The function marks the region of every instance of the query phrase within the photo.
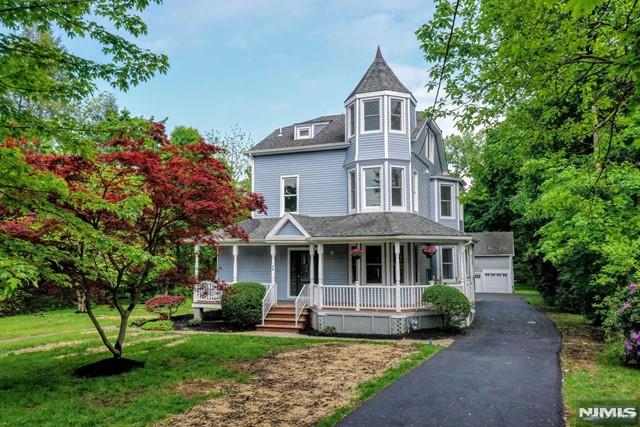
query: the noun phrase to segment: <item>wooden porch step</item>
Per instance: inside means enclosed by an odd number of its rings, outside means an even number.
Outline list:
[[[305,329],[305,325],[300,323],[297,327],[294,325],[258,325],[256,328],[257,331],[266,332],[277,332],[294,333],[298,333]]]
[[[267,315],[267,319],[295,319],[295,313],[275,313],[271,312]],[[302,320],[306,320],[309,316],[309,314],[307,313],[302,313],[299,318]]]
[[[272,313],[277,314],[288,314],[295,315],[295,307],[285,307],[273,306],[269,312],[270,315]],[[303,309],[301,313],[306,315],[307,313],[308,315],[309,310],[305,308],[306,309]]]

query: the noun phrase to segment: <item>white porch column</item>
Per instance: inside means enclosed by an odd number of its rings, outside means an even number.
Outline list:
[[[318,297],[316,302],[317,306],[321,309],[323,305],[323,293],[324,271],[324,245],[320,243],[317,245],[318,261]]]
[[[196,285],[199,281],[199,262],[200,246],[201,245],[197,244],[194,247],[194,253],[195,257],[194,266],[194,274]]]
[[[400,245],[399,241],[394,243],[395,267],[395,289],[396,309],[397,313],[401,311],[400,292]]]
[[[309,274],[310,280],[310,284],[313,284],[315,280],[315,272],[314,253],[315,253],[313,244],[309,245],[310,265],[310,270]]]
[[[275,285],[275,264],[276,250],[276,246],[274,245],[270,245],[271,265],[271,283]]]
[[[237,263],[238,257],[238,252],[239,250],[238,245],[233,245],[233,272],[232,283],[236,283],[238,280],[238,261]]]

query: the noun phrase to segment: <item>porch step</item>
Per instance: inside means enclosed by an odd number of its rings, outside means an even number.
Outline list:
[[[270,332],[281,332],[296,333],[306,329],[307,326],[310,319],[309,311],[307,308],[303,309],[296,325],[295,307],[293,305],[289,306],[278,305],[271,308],[265,319],[264,325],[259,325],[255,328],[259,331]]]
[[[264,332],[274,332],[295,333],[299,333],[305,329],[304,325],[299,324],[298,327],[285,325],[268,325],[258,325],[256,328],[257,331]]]

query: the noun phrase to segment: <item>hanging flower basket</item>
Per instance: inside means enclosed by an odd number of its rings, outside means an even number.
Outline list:
[[[425,245],[427,246],[422,246],[421,249],[422,253],[428,258],[430,258],[437,253],[437,249],[435,246],[429,245]]]
[[[362,249],[358,248],[352,248],[350,254],[351,252],[351,257],[355,259],[360,259],[362,255]]]

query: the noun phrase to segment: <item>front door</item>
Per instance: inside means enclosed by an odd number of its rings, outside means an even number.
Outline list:
[[[298,296],[304,285],[310,283],[310,255],[308,250],[290,250],[289,281],[289,296],[294,298]]]

